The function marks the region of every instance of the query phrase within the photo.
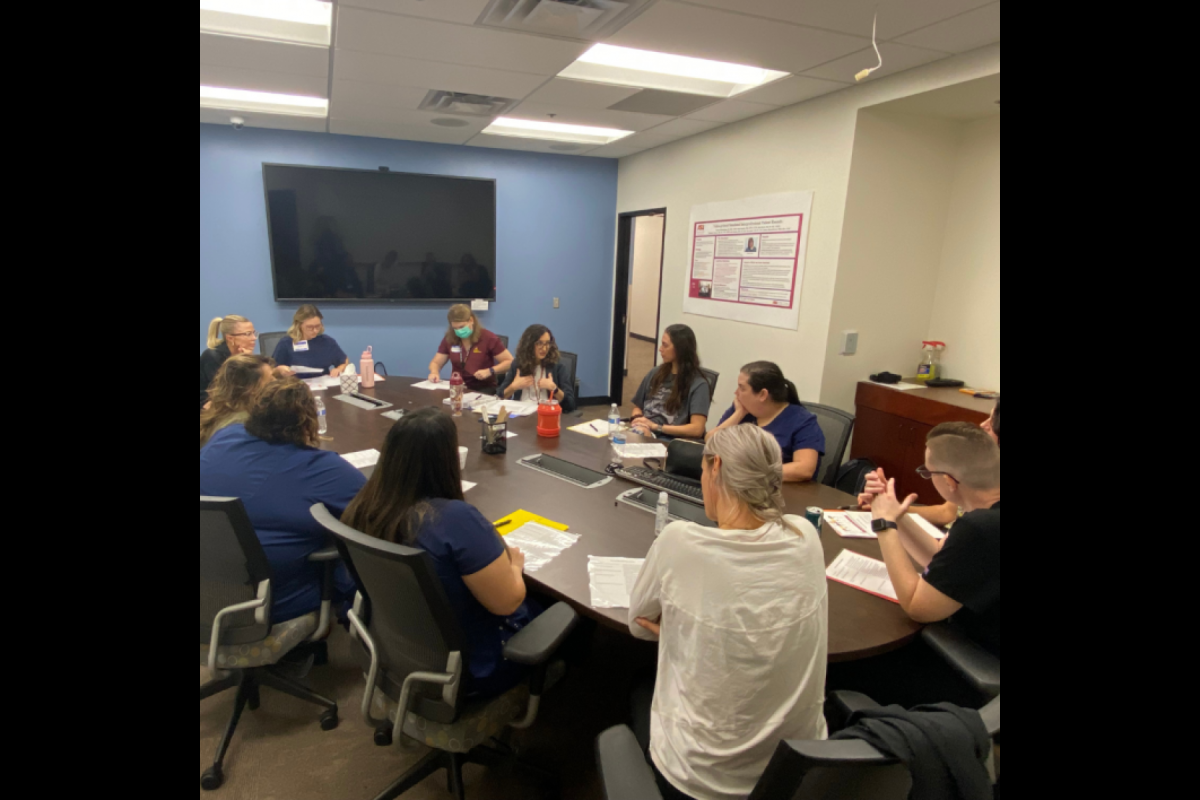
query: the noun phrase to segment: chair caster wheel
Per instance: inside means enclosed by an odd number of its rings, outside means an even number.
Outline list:
[[[332,731],[338,728],[339,724],[339,719],[338,712],[336,710],[328,712],[322,716],[320,721],[321,729],[326,732]]]
[[[375,745],[379,747],[390,747],[393,743],[393,737],[391,725],[386,725],[380,727],[375,730],[374,739]]]
[[[202,775],[201,782],[201,788],[205,791],[214,791],[220,788],[224,782],[224,777],[223,772],[220,767],[213,766]]]

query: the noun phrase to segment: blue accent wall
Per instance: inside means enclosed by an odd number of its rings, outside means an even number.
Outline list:
[[[618,169],[615,160],[307,133],[234,129],[200,124],[200,344],[204,348],[209,320],[234,313],[252,319],[259,333],[288,330],[295,306],[274,301],[261,164],[268,163],[371,169],[494,179],[498,181],[498,301],[479,318],[488,329],[509,337],[513,352],[524,329],[535,322],[551,327],[562,350],[578,353],[582,396],[608,396]],[[369,344],[392,375],[424,376],[447,327],[448,304],[351,304],[328,302],[321,305],[327,329],[355,362]],[[553,309],[554,297],[561,297],[561,309]]]

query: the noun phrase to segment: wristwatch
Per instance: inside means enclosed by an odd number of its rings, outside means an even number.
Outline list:
[[[880,519],[872,521],[872,529],[876,534],[880,534],[890,530],[898,530],[900,526],[896,523],[888,520]]]

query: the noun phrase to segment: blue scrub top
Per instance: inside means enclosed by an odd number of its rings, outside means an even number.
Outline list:
[[[820,456],[815,475],[820,476],[820,467],[826,452],[826,438],[819,424],[818,418],[801,405],[790,405],[769,425],[763,429],[777,440],[783,452],[784,464],[793,463],[795,452],[803,450],[815,450]],[[733,416],[735,409],[731,406],[721,419],[722,424]],[[757,418],[748,414],[742,424],[758,424]]]
[[[437,499],[430,502],[435,512],[426,518],[417,539],[417,547],[429,553],[450,603],[467,639],[470,657],[467,693],[473,700],[495,697],[516,686],[529,672],[526,668],[503,660],[503,648],[513,636],[532,622],[541,611],[528,600],[513,616],[505,618],[492,614],[474,597],[462,578],[479,573],[505,555],[506,547],[494,526],[474,507],[464,502]]]
[[[332,337],[323,334],[307,342],[308,352],[296,352],[296,344],[290,337],[286,337],[279,343],[274,354],[274,358],[277,364],[283,366],[299,366],[324,370],[327,375],[331,369],[343,365],[347,360],[347,356]]]
[[[242,424],[235,424],[217,433],[200,455],[200,496],[241,498],[272,568],[273,625],[320,610],[324,565],[307,563],[308,556],[329,546],[327,533],[311,516],[310,507],[321,502],[338,518],[367,482],[365,476],[337,454],[286,444],[271,444],[250,435]],[[353,599],[354,583],[343,564],[337,568],[335,602]]]

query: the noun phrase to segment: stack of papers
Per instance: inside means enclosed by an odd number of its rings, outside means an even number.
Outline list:
[[[364,470],[371,467],[376,466],[381,455],[380,451],[372,449],[367,451],[343,455],[343,458],[356,468],[360,470]]]
[[[530,522],[505,537],[506,545],[518,548],[526,555],[525,573],[534,574],[544,567],[563,552],[579,541],[578,535],[552,529],[536,523]]]
[[[598,609],[629,609],[630,599],[646,559],[606,558],[591,556],[589,562],[589,571],[592,606]]]
[[[873,514],[869,512],[832,512],[825,512],[824,518],[826,523],[843,538],[862,539],[877,539],[878,535],[872,531]],[[946,538],[947,534],[923,518],[915,514],[910,514],[908,518],[915,522],[928,534],[939,541]]]
[[[628,444],[624,446],[622,455],[626,459],[665,459],[668,454],[668,449],[666,445],[660,444]]]
[[[912,391],[929,388],[925,385],[906,383],[902,382],[897,384],[886,386],[889,388],[899,391]]]
[[[427,381],[412,385],[412,388],[424,390],[437,391],[449,391],[450,385],[446,382],[432,383]]]
[[[827,577],[831,580],[844,584],[895,603],[899,603],[898,598],[884,562],[883,562],[845,549],[827,570]]]
[[[497,416],[502,406],[510,418],[530,417],[538,413],[539,405],[535,402],[529,402],[509,400],[504,400],[496,398],[485,398],[486,402],[477,403],[471,406],[474,412],[491,416]]]
[[[313,368],[302,366],[292,366],[288,368],[296,375],[321,375],[326,371],[322,369]]]

